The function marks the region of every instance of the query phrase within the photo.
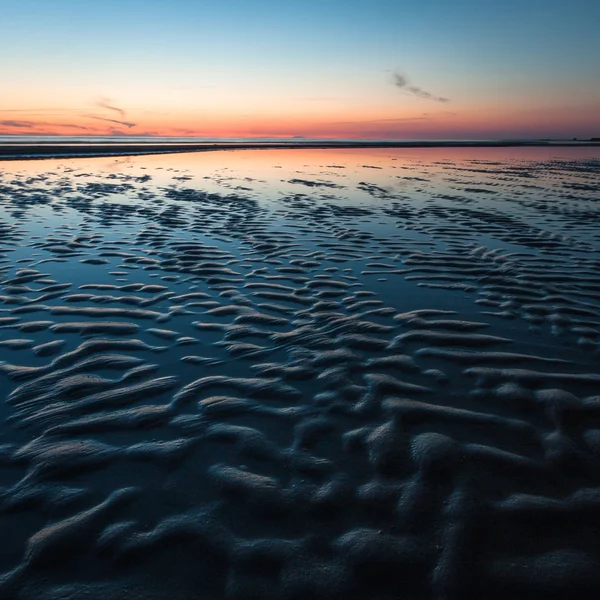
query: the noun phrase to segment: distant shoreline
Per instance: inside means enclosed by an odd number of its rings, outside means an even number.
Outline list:
[[[0,143],[0,160],[29,160],[55,158],[70,158],[127,156],[231,150],[315,149],[406,148],[439,148],[542,147],[600,147],[600,141],[525,140],[459,141],[407,141],[363,141],[257,142],[181,143],[129,143],[125,142],[113,143],[96,143],[71,141],[67,143],[45,142],[29,143],[24,141],[4,143]]]

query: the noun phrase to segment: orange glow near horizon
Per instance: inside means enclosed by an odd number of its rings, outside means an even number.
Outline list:
[[[228,138],[291,138],[296,137],[319,138],[403,139],[473,139],[507,137],[575,137],[586,129],[592,137],[600,127],[600,115],[590,107],[530,110],[498,109],[494,107],[474,106],[461,110],[435,107],[424,110],[424,106],[412,106],[401,111],[384,105],[379,111],[369,108],[322,105],[305,112],[300,106],[289,107],[285,110],[275,107],[254,108],[244,115],[229,107],[192,110],[188,107],[173,113],[157,110],[121,110],[106,99],[79,109],[34,108],[10,109],[6,99],[0,100],[0,135],[116,136],[150,136]]]

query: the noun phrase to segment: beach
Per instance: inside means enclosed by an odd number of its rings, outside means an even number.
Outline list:
[[[597,598],[600,593],[600,474],[600,151],[598,144],[506,143],[325,144],[299,141],[294,144],[174,145],[15,144],[1,147],[0,191],[0,453],[0,598],[283,598],[411,599]]]

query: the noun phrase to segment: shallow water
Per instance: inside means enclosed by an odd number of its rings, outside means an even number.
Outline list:
[[[600,151],[586,148],[434,149],[248,151],[7,163],[0,173],[0,382],[5,401],[0,406],[0,598],[414,598],[597,597],[600,590],[598,541],[600,509]]]

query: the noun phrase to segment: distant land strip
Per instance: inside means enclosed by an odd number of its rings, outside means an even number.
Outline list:
[[[299,142],[238,142],[200,143],[129,143],[125,142],[111,143],[70,142],[64,144],[37,142],[39,143],[17,142],[0,143],[0,160],[19,160],[53,158],[66,158],[114,156],[124,156],[230,150],[282,149],[375,148],[395,148],[496,147],[537,147],[541,146],[562,147],[600,147],[600,140],[595,138],[591,140],[572,141],[554,140],[492,140],[470,141],[372,141],[321,141]]]

